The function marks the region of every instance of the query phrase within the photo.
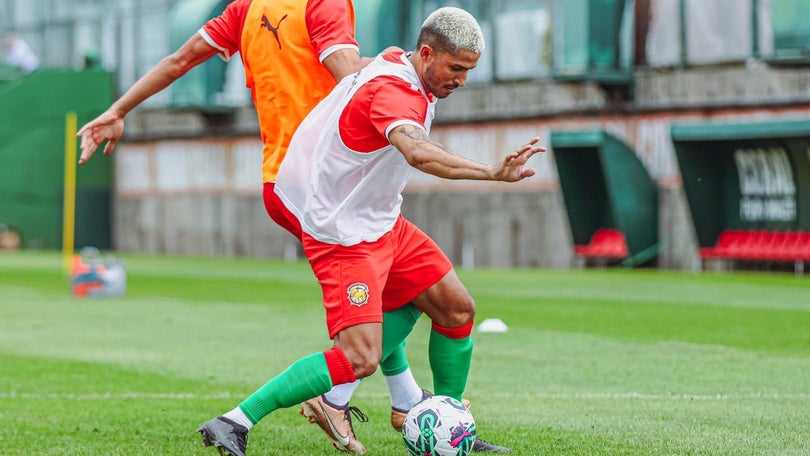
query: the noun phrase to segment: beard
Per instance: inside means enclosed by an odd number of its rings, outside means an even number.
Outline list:
[[[431,68],[426,68],[424,76],[425,85],[429,92],[433,94],[437,98],[442,99],[448,97],[453,91],[459,87],[459,84],[455,83],[443,83],[442,79],[437,77],[435,71]]]

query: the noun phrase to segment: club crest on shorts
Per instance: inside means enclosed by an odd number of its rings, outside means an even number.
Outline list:
[[[364,305],[368,302],[369,296],[369,287],[364,283],[358,282],[352,284],[347,288],[347,292],[348,298],[351,304],[359,307]]]

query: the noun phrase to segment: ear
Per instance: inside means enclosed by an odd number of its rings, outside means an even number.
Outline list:
[[[434,50],[428,45],[425,44],[420,47],[419,52],[420,59],[425,63],[428,63],[434,58],[435,54]]]

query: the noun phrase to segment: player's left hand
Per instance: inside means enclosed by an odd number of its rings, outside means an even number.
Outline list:
[[[536,171],[530,168],[524,168],[524,166],[533,155],[537,153],[546,151],[547,149],[541,146],[535,146],[539,141],[539,137],[534,137],[515,151],[506,155],[503,161],[494,168],[494,180],[509,182],[516,182],[528,177],[535,175]]]

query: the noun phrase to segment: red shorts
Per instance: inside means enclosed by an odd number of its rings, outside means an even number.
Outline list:
[[[272,220],[295,236],[300,241],[302,238],[302,230],[301,225],[297,218],[286,208],[278,196],[274,191],[275,182],[266,182],[263,186],[263,198],[266,211]]]
[[[452,264],[435,242],[413,224],[400,216],[393,229],[375,242],[365,242],[348,247],[340,245],[323,243],[304,233],[302,241],[305,253],[322,288],[328,328],[330,338],[348,327],[364,323],[382,323],[382,312],[394,310],[408,303],[443,278],[452,268]]]

